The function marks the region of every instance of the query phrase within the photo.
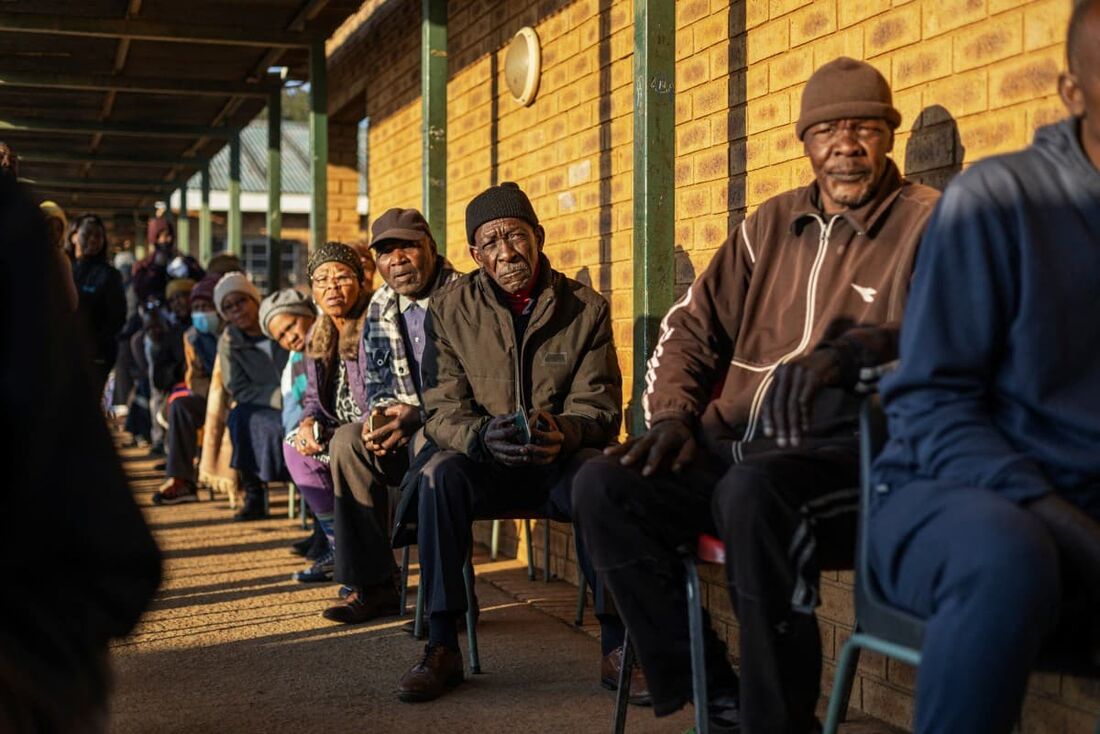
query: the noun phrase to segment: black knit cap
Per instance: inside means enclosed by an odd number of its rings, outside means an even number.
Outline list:
[[[309,277],[312,278],[313,274],[318,267],[327,262],[337,262],[347,266],[353,270],[360,281],[364,280],[365,276],[359,256],[354,249],[344,243],[329,241],[317,248],[311,255],[308,261],[307,268]]]
[[[516,218],[526,221],[534,227],[539,227],[539,220],[527,196],[515,182],[504,182],[487,189],[473,199],[466,208],[466,229],[469,244],[473,247],[475,234],[478,228],[487,222],[504,218]]]

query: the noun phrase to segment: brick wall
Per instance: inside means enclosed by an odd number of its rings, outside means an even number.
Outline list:
[[[364,236],[360,229],[360,217],[358,210],[359,177],[357,151],[358,122],[362,118],[364,109],[361,97],[356,97],[349,103],[342,114],[333,116],[329,123],[329,162],[327,167],[328,205],[327,239],[348,243],[357,241]]]
[[[1025,147],[1034,128],[1063,116],[1053,85],[1062,60],[1070,0],[676,0],[676,287],[683,290],[745,214],[774,194],[809,181],[810,170],[793,130],[803,85],[815,68],[841,54],[869,60],[891,81],[903,120],[892,155],[909,177],[940,187],[964,165],[989,155]],[[527,190],[547,231],[547,255],[559,270],[590,283],[610,300],[626,395],[630,395],[631,319],[633,6],[629,0],[549,0],[501,3],[475,0],[451,4],[449,27],[447,234],[449,256],[461,270],[473,267],[465,251],[464,208],[470,198],[490,184],[513,179]],[[419,3],[408,0],[360,17],[330,44],[330,85],[339,105],[362,93],[371,119],[369,179],[373,214],[392,206],[420,206]],[[1089,731],[1100,709],[1100,689],[1058,676],[1035,676],[1024,711],[1023,732]],[[912,709],[913,670],[866,654],[853,694],[853,705],[891,723],[907,727]],[[525,24],[537,29],[544,54],[539,93],[533,105],[521,108],[509,96],[502,74],[507,41]],[[821,630],[826,660],[825,685],[831,685],[833,660],[852,626],[851,573],[830,574],[822,580]],[[737,628],[718,569],[704,569],[705,597],[716,627],[736,651]],[[577,578],[570,527],[552,524],[551,571],[570,580]],[[501,552],[525,556],[520,522],[503,522]],[[541,568],[543,523],[535,523],[535,553]],[[478,540],[489,542],[489,523],[474,529]]]

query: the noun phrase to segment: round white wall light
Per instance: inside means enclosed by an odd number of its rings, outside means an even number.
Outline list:
[[[513,98],[526,107],[533,103],[538,90],[541,71],[541,51],[538,35],[532,27],[523,27],[515,35],[509,45],[506,53],[504,67],[506,83]]]

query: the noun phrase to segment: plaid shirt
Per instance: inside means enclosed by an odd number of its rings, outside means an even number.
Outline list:
[[[415,383],[406,348],[397,293],[386,284],[373,293],[368,309],[367,325],[364,331],[367,360],[365,376],[368,411],[395,403],[403,403],[423,408]],[[440,256],[437,260],[438,274],[433,292],[460,274]]]

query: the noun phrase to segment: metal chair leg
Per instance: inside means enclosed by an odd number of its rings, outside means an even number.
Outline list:
[[[411,553],[410,546],[405,546],[402,555],[401,580],[401,585],[399,595],[399,616],[405,616],[407,611],[407,598],[410,560]]]
[[[469,648],[469,666],[471,674],[477,674],[481,672],[477,639],[475,610],[474,575],[471,555],[467,560],[463,569],[468,609],[466,614],[467,636],[467,641]]]
[[[546,519],[543,521],[544,525],[544,582],[549,583],[551,579],[551,565],[550,554],[551,532],[551,519]]]
[[[587,580],[580,562],[579,544],[579,540],[576,527],[574,525],[575,557],[577,561],[578,585],[578,594],[575,619],[573,624],[577,627],[583,627],[584,615],[587,599],[587,589],[586,591]]]
[[[635,656],[628,629],[624,635],[622,666],[620,671],[614,711],[613,726],[613,734],[624,734],[630,693],[631,674],[635,661]]]
[[[708,734],[709,718],[707,708],[708,699],[705,660],[703,620],[699,578],[694,558],[685,556],[684,561],[687,581],[686,581],[692,678],[694,697],[695,719],[696,724],[695,729],[696,734]]]
[[[424,604],[425,604],[423,574],[421,573],[418,583],[417,595],[415,608],[414,629],[414,638],[418,640],[424,639],[426,632],[423,628]]]
[[[533,552],[533,544],[531,530],[531,523],[530,519],[524,519],[526,542],[528,565],[528,577],[529,581],[535,581],[535,564]]]
[[[304,530],[308,528],[308,512],[306,500],[303,494],[299,493],[299,512],[301,527]]]
[[[498,556],[501,521],[499,520],[493,520],[492,523],[491,542],[490,551],[490,560],[496,561]]]
[[[287,486],[287,507],[288,519],[293,520],[295,516],[296,506],[295,502],[296,486],[293,482],[289,482]]]
[[[823,734],[836,734],[840,723],[844,718],[847,709],[860,655],[860,647],[850,638],[842,648],[838,661],[832,691],[830,697]]]

